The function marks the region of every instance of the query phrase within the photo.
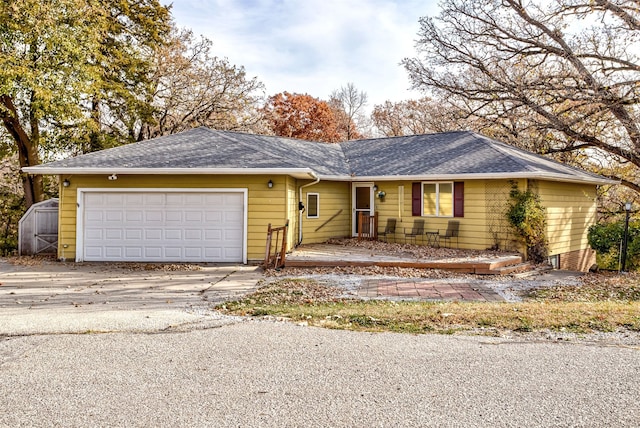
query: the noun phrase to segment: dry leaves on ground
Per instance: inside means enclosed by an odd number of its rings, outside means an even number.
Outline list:
[[[476,275],[465,274],[437,269],[426,269],[395,267],[367,266],[345,266],[343,267],[286,267],[282,269],[269,269],[265,270],[265,276],[270,277],[286,277],[316,275],[349,275],[372,276],[383,276],[405,278],[427,278],[432,279],[455,278],[465,278],[469,279],[476,278]]]
[[[532,290],[528,295],[529,298],[560,301],[573,302],[614,301],[640,301],[640,275],[635,273],[622,275],[613,273],[601,273],[595,274],[587,274],[580,278],[581,285],[573,286],[562,285],[550,288]]]
[[[136,271],[143,271],[141,270],[150,271],[197,271],[202,270],[201,266],[193,264],[186,264],[176,263],[172,264],[158,263],[120,263],[112,266],[121,269]]]
[[[380,254],[385,254],[395,256],[408,257],[424,259],[444,259],[495,258],[515,253],[511,252],[507,252],[484,250],[474,250],[451,248],[438,247],[401,243],[396,243],[373,240],[359,240],[356,238],[345,238],[343,239],[331,239],[327,243],[334,245],[339,245],[348,247],[368,249]]]
[[[334,301],[345,291],[340,288],[332,286],[323,285],[313,280],[299,279],[283,279],[263,286],[247,297],[246,300],[253,304],[301,304],[320,303]]]

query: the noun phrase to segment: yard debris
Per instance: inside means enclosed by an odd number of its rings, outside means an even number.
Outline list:
[[[292,304],[301,304],[318,303],[336,301],[344,292],[343,288],[321,284],[314,280],[298,279],[282,279],[282,280],[264,285],[246,297],[250,301],[260,304],[279,304],[283,303]]]
[[[55,262],[55,257],[53,256],[31,255],[33,256],[12,256],[5,259],[8,263],[17,266],[40,266],[47,262]]]
[[[619,301],[623,300],[636,301],[640,301],[640,274],[632,273],[622,275],[615,273],[591,273],[580,278],[582,280],[576,285],[557,284],[557,286],[544,289],[535,289],[527,293],[527,297],[535,299],[541,299],[559,301],[588,302],[597,301]]]
[[[475,250],[426,246],[428,245],[421,245],[371,240],[359,240],[356,238],[343,238],[339,239],[329,239],[328,244],[367,249],[372,250],[373,254],[383,254],[414,258],[424,260],[433,260],[448,259],[452,260],[461,259],[467,259],[476,257],[485,259],[502,257],[509,254],[516,254],[512,252],[486,250]]]
[[[199,264],[182,263],[152,263],[130,262],[122,263],[94,262],[79,262],[71,264],[73,267],[86,266],[96,266],[97,269],[111,268],[133,271],[198,271],[203,269]],[[66,262],[60,262],[53,256],[45,256],[36,255],[32,256],[13,256],[5,259],[8,263],[17,266],[41,266],[47,264],[57,264]]]

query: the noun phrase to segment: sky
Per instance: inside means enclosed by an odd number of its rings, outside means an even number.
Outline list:
[[[331,92],[350,82],[369,96],[368,109],[387,100],[398,101],[421,97],[419,92],[410,90],[408,75],[400,63],[403,58],[416,56],[415,45],[421,16],[435,16],[438,12],[436,0],[173,0],[172,13],[178,27],[191,28],[196,35],[203,35],[213,41],[213,52],[217,57],[227,57],[231,64],[244,67],[249,77],[257,77],[266,87],[266,96],[281,92],[304,93],[327,101]]]

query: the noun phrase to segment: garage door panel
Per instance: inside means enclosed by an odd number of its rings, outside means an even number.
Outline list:
[[[126,229],[125,232],[125,240],[138,241],[142,240],[143,234],[143,230],[141,229]]]
[[[190,210],[185,212],[184,216],[185,222],[196,222],[200,223],[202,222],[204,217],[202,211],[196,211]]]
[[[205,221],[210,224],[213,223],[220,223],[223,219],[223,213],[221,212],[218,211],[214,212],[206,212],[205,215]]]
[[[133,258],[141,258],[143,254],[143,252],[142,247],[137,247],[127,246],[125,249],[124,253],[126,258],[128,259]]]
[[[123,258],[123,248],[118,246],[116,247],[107,246],[106,248],[105,246],[105,257],[109,258],[113,258],[117,260],[119,260]]]
[[[162,229],[145,229],[145,240],[158,240],[162,239]]]
[[[163,193],[144,193],[142,198],[144,206],[160,206],[165,205],[166,195]]]
[[[102,201],[102,204],[108,206],[121,206],[125,204],[126,200],[126,194],[110,193],[106,193]]]
[[[182,230],[178,229],[165,229],[164,232],[164,240],[167,241],[181,241],[183,238]]]
[[[145,258],[157,259],[161,259],[163,254],[163,247],[159,246],[145,246],[143,249]]]
[[[181,211],[175,210],[166,210],[165,213],[165,218],[167,223],[175,223],[182,224],[184,221],[183,214],[185,214]]]
[[[127,210],[125,213],[125,218],[127,222],[127,224],[136,223],[142,223],[143,221],[143,211],[141,210]]]
[[[242,249],[240,248],[225,248],[224,251],[224,257],[227,258],[231,258],[242,257]]]
[[[89,258],[91,260],[102,260],[104,256],[103,255],[103,248],[101,247],[88,247],[90,248],[85,248],[85,258]]]
[[[199,229],[186,229],[188,230],[184,230],[184,234],[185,240],[192,240],[201,241],[203,238],[203,231]]]
[[[174,247],[165,247],[164,250],[164,256],[167,258],[171,259],[178,260],[182,259],[182,255],[183,253],[182,248]]]
[[[224,203],[224,198],[222,194],[219,194],[211,193],[209,194],[205,194],[204,197],[204,203],[207,205],[215,205],[222,206]]]
[[[123,238],[123,232],[125,232],[121,229],[113,229],[109,228],[111,229],[105,229],[105,239],[108,240],[122,240]]]
[[[86,192],[83,197],[84,227],[82,237],[83,259],[89,261],[109,260],[120,261],[191,261],[214,262],[242,262],[244,257],[244,194],[220,192]]]
[[[184,253],[187,258],[197,258],[195,259],[203,258],[203,249],[199,247],[187,247],[184,249]]]
[[[163,221],[163,214],[159,209],[155,208],[152,210],[148,210],[144,212],[144,216],[146,224],[147,223],[162,223]]]

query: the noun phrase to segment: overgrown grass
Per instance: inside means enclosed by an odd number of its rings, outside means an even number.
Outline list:
[[[287,279],[274,282],[242,300],[220,305],[218,309],[237,315],[282,317],[297,322],[304,322],[310,325],[330,328],[369,331],[387,331],[409,333],[436,333],[449,334],[462,331],[483,331],[487,333],[506,330],[527,332],[549,330],[583,333],[595,331],[614,331],[620,329],[640,331],[640,303],[637,293],[622,294],[621,298],[613,298],[601,289],[611,289],[611,284],[599,288],[597,281],[585,288],[582,295],[576,286],[563,297],[562,286],[537,292],[532,299],[521,303],[429,302],[366,301],[335,298],[335,290],[311,280],[293,280]],[[608,296],[605,300],[597,296]]]

